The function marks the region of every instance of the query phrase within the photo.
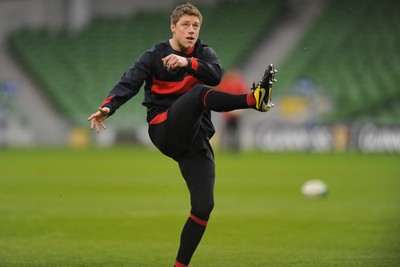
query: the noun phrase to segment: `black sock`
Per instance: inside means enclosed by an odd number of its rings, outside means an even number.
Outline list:
[[[179,250],[178,251],[177,259],[180,263],[188,265],[193,254],[201,240],[204,233],[207,225],[207,221],[204,221],[198,218],[191,214],[187,220],[182,231]]]
[[[234,110],[238,109],[242,109],[249,108],[248,98],[248,94],[231,94],[219,91],[213,89],[209,89],[204,96],[203,102],[205,107],[209,108],[211,110],[219,112],[225,112]]]

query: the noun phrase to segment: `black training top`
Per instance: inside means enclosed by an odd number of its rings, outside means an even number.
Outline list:
[[[103,107],[110,107],[110,116],[122,105],[138,93],[145,81],[145,95],[143,105],[147,107],[147,121],[149,122],[157,115],[167,110],[170,105],[181,96],[188,91],[192,89],[195,84],[203,84],[211,86],[215,86],[219,84],[223,74],[223,70],[218,57],[213,49],[198,39],[195,45],[190,51],[184,52],[180,52],[173,50],[168,40],[161,42],[157,44],[147,51],[143,53],[129,70],[125,72],[118,83],[116,84],[102,104]],[[188,66],[184,68],[177,68],[169,72],[163,65],[162,58],[171,54],[175,54],[181,56],[186,57],[188,61]]]

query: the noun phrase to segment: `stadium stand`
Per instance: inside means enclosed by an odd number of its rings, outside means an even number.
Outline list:
[[[330,95],[336,104],[336,112],[328,117],[328,121],[337,120],[358,120],[373,121],[386,124],[399,123],[400,91],[398,87],[400,80],[400,59],[397,54],[400,46],[400,6],[390,0],[384,0],[377,2],[372,0],[358,1],[332,0],[320,17],[280,68],[280,90],[276,90],[276,94],[284,95],[296,90],[296,83],[301,79],[308,79],[315,83],[317,88],[321,93]]]
[[[107,93],[139,55],[155,43],[170,38],[169,21],[169,12],[140,12],[130,17],[118,18],[96,18],[85,28],[79,32],[72,32],[65,30],[54,32],[43,30],[26,29],[13,33],[8,40],[12,52],[44,89],[49,98],[66,116],[75,125],[86,125],[86,118],[101,102]],[[280,0],[266,1],[262,0],[234,1],[233,2],[221,1],[215,6],[202,9],[205,19],[201,34],[201,38],[212,46],[218,53],[225,68],[229,68],[240,61],[245,55],[247,50],[256,43],[260,36],[278,13],[279,9],[282,5]],[[111,121],[121,129],[131,129],[145,121],[145,109],[141,105],[143,97],[139,96],[131,100],[129,104],[120,108],[129,112],[122,112]],[[244,13],[247,19],[242,19]]]

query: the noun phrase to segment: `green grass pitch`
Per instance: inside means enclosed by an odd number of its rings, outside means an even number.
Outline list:
[[[234,267],[271,266],[400,266],[400,154],[363,154],[263,153],[259,152],[231,153],[216,151],[217,175],[215,193],[216,204],[205,235],[191,263],[192,267],[223,266]],[[153,149],[130,146],[99,149],[0,149],[0,266],[119,266],[148,267],[173,266],[181,229],[189,213],[189,195],[176,163]],[[307,179],[322,179],[329,185],[329,194],[325,199],[313,200],[303,198],[300,193],[301,186]]]

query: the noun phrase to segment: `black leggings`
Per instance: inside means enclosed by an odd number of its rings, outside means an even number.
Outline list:
[[[182,231],[180,245],[176,261],[186,265],[188,264],[202,237],[207,225],[212,210],[214,206],[214,193],[215,171],[214,156],[206,132],[202,125],[202,120],[205,112],[209,109],[215,111],[228,111],[241,108],[248,108],[247,99],[247,95],[233,95],[211,89],[201,85],[196,85],[172,104],[168,109],[166,119],[160,123],[149,125],[149,135],[153,143],[161,152],[177,161],[181,171],[190,192],[191,208],[191,212]]]
[[[215,168],[214,162],[206,155],[206,151],[202,150],[194,155],[180,161],[179,164],[180,170],[185,180],[190,192],[191,208],[191,214],[205,221],[208,221],[211,212],[214,206],[214,196]]]
[[[213,152],[208,140],[201,128],[201,122],[202,116],[205,111],[203,100],[205,96],[210,89],[203,86],[197,86],[173,103],[168,110],[167,118],[163,123],[149,125],[149,134],[152,141],[161,152],[177,161],[179,165],[181,173],[187,184],[190,193],[192,210],[191,213],[203,220],[207,221],[211,212],[214,202],[213,193],[215,177],[215,169]]]

